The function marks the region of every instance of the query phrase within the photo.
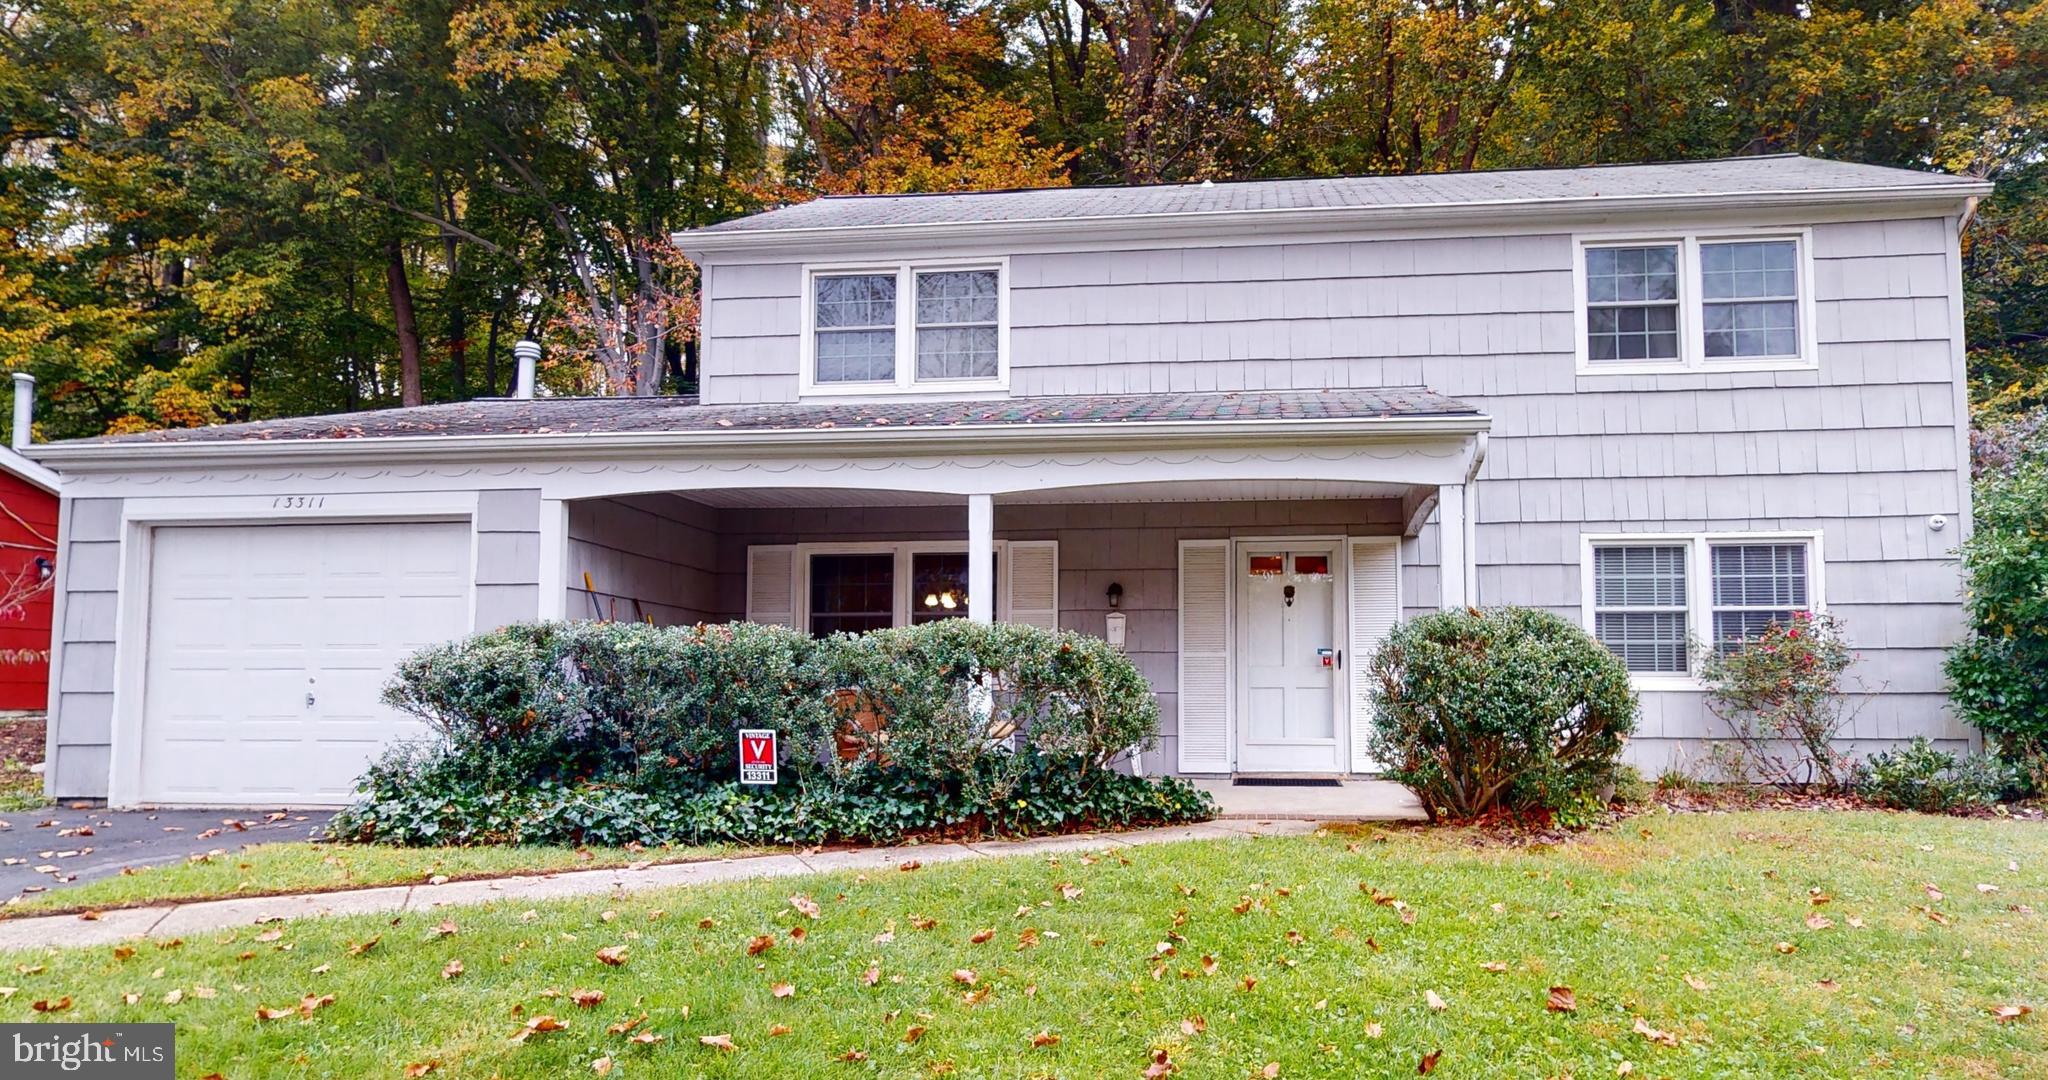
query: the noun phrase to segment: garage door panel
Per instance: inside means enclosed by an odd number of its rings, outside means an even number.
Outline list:
[[[398,660],[419,647],[457,637],[468,630],[470,539],[466,523],[163,527],[155,532],[144,699],[141,800],[153,803],[232,806],[337,804],[346,801],[364,766],[395,739],[423,737],[426,727],[383,706],[378,698]]]

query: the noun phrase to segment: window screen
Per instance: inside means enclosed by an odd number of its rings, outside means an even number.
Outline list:
[[[1688,672],[1687,545],[1604,546],[1594,550],[1594,605],[1596,638],[1622,658],[1630,671],[1681,674]]]
[[[1703,243],[1700,247],[1705,355],[1710,358],[1779,357],[1798,355],[1796,244],[1790,240],[1729,243]]]
[[[1676,359],[1678,355],[1678,275],[1679,249],[1675,244],[1631,247],[1599,247],[1585,249],[1589,361],[1610,361]]]
[[[1786,620],[1795,612],[1809,609],[1808,550],[1804,543],[1712,545],[1712,613],[1714,640],[1723,651],[1755,636],[1774,620]]]

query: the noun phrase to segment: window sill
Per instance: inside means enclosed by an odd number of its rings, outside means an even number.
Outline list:
[[[835,399],[868,398],[887,396],[918,396],[948,394],[963,396],[989,395],[1009,396],[1009,384],[1001,380],[970,380],[942,381],[928,380],[907,385],[892,383],[805,384],[799,388],[799,397],[805,401],[827,401]]]
[[[1576,371],[1577,376],[1686,375],[1690,374],[1745,373],[1818,370],[1819,364],[1815,360],[1795,357],[1735,360],[1681,361],[1642,362],[1638,361],[1608,362],[1580,361]]]
[[[1631,687],[1639,693],[1703,692],[1706,688],[1704,683],[1695,675],[1632,673],[1630,677]]]

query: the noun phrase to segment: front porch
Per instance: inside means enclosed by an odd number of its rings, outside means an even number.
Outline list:
[[[1462,555],[1464,486],[1371,481],[1219,478],[1212,481],[1133,482],[978,495],[876,489],[779,487],[678,490],[563,500],[562,589],[542,598],[543,616],[681,624],[749,619],[823,633],[908,625],[948,617],[994,619],[1068,629],[1120,642],[1159,696],[1160,745],[1137,764],[1144,772],[1226,777],[1235,772],[1347,776],[1377,771],[1364,750],[1364,688],[1357,665],[1394,621],[1464,599],[1470,564]],[[1348,818],[1403,816],[1419,811],[1368,788],[1230,787],[1219,787],[1227,813]]]

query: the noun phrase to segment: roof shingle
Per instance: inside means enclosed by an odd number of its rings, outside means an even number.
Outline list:
[[[1060,396],[954,401],[888,401],[805,404],[702,405],[694,397],[491,399],[459,403],[158,431],[71,441],[100,444],[216,443],[234,441],[293,441],[501,435],[592,434],[669,431],[750,431],[906,427],[1002,427],[1037,424],[1304,419],[1343,419],[1477,415],[1477,408],[1418,386],[1365,390],[1277,391]]]
[[[812,229],[1117,218],[1295,209],[1436,206],[1616,197],[1737,195],[1766,192],[1868,192],[1930,186],[1981,187],[1973,178],[1790,155],[1768,155],[1700,161],[1565,168],[1135,186],[1052,188],[944,194],[832,196],[727,221],[683,235],[715,235]]]

